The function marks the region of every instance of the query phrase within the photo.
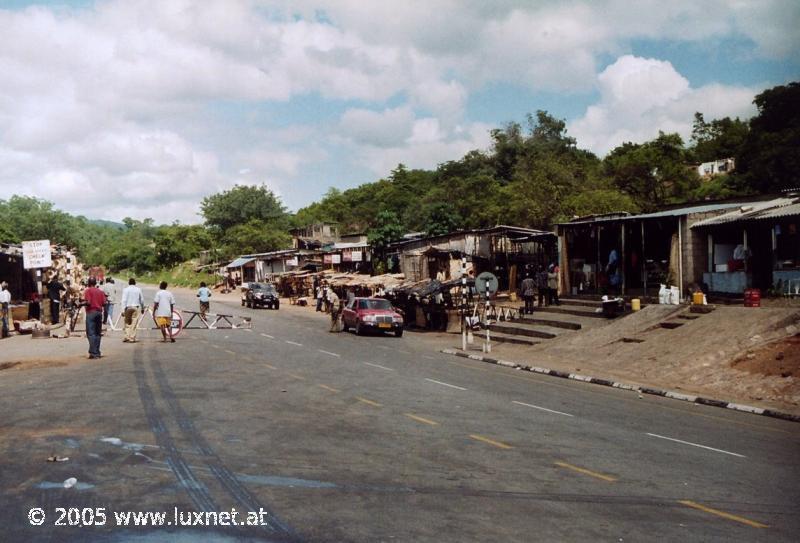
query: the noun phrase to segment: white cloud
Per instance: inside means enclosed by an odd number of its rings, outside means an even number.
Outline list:
[[[602,155],[623,142],[639,143],[657,137],[659,129],[665,132],[678,132],[688,143],[694,111],[703,112],[709,120],[726,116],[748,118],[756,112],[752,100],[756,89],[718,85],[709,85],[694,89],[690,87],[688,80],[678,73],[669,62],[625,55],[609,66],[596,78],[601,97],[598,103],[587,108],[585,115],[568,124],[569,133],[578,140],[578,145]]]
[[[800,44],[800,9],[793,2],[724,0],[657,2],[600,1],[444,0],[383,3],[352,0],[100,0],[86,8],[40,7],[0,12],[0,194],[31,193],[90,216],[114,219],[139,214],[161,220],[196,221],[197,202],[205,195],[241,183],[265,183],[298,202],[319,197],[305,187],[328,177],[328,169],[365,168],[382,176],[400,161],[414,167],[432,167],[441,161],[459,158],[467,150],[488,146],[488,127],[464,122],[471,92],[488,83],[517,83],[532,91],[578,93],[600,88],[601,100],[569,127],[582,143],[598,150],[626,139],[647,139],[655,127],[684,133],[695,109],[710,116],[748,114],[755,89],[714,85],[694,88],[667,63],[624,57],[597,77],[599,60],[628,53],[634,40],[705,42],[745,36],[755,44],[751,54],[790,59]],[[334,105],[335,113],[320,121],[273,119],[268,115],[238,115],[242,110],[289,102],[298,98]],[[231,111],[213,113],[221,103]]]
[[[379,147],[391,147],[405,140],[411,135],[414,121],[414,114],[410,107],[399,107],[378,112],[362,109],[349,109],[342,116],[340,123],[341,133],[356,142]]]
[[[434,169],[438,164],[451,160],[457,160],[469,151],[476,149],[487,150],[490,144],[489,125],[479,123],[475,123],[466,128],[457,127],[450,133],[441,132],[437,119],[427,118],[415,121],[413,134],[405,143],[389,148],[380,148],[372,146],[359,146],[351,149],[357,163],[369,169],[376,176],[384,176],[401,163],[410,168]]]

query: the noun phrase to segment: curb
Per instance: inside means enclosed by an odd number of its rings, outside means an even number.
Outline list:
[[[800,422],[800,415],[796,415],[779,411],[740,404],[655,388],[633,385],[615,381],[541,367],[524,365],[513,362],[497,359],[475,354],[464,353],[453,349],[442,349],[441,353],[511,368],[529,371],[535,373],[610,387],[679,400],[704,405],[723,408],[795,422]]]

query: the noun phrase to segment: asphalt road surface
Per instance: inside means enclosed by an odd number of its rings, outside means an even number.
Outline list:
[[[408,332],[403,338],[329,333],[326,318],[308,309],[254,310],[215,301],[211,311],[253,316],[252,330],[185,330],[174,344],[160,342],[157,331],[142,331],[139,342],[101,360],[0,372],[0,541],[498,541],[797,541],[800,524],[800,425],[793,423],[536,375],[440,354],[443,344],[424,334]],[[130,513],[164,513],[162,526],[137,526]],[[187,297],[178,304],[193,309],[197,302]],[[122,341],[119,333],[110,333],[103,342]],[[49,456],[70,457],[65,462],[46,462]],[[154,515],[139,522],[162,522]]]

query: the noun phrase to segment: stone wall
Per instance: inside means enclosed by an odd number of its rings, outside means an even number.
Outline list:
[[[713,271],[708,269],[708,231],[704,229],[692,229],[691,225],[706,219],[717,216],[730,211],[729,209],[720,210],[689,214],[682,218],[681,224],[683,271],[683,281],[684,289],[688,288],[692,283],[700,283],[703,279],[704,272]]]

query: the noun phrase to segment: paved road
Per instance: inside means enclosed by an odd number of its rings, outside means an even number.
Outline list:
[[[630,541],[653,540],[722,541],[794,541],[800,531],[800,425],[723,410],[529,374],[437,353],[443,345],[425,334],[408,333],[402,338],[328,334],[326,318],[307,309],[253,310],[215,302],[214,309],[253,316],[253,330],[185,330],[174,345],[160,343],[154,330],[142,334],[143,341],[112,357],[48,368],[16,369],[0,372],[0,516],[4,541],[246,541]],[[114,511],[176,511],[193,526],[149,528],[118,526]],[[204,512],[232,511],[262,513],[259,526],[211,527],[197,524]],[[83,524],[97,519],[83,509],[106,508],[106,526],[54,526],[56,507],[80,509]],[[35,506],[48,515],[43,526],[30,526],[27,514]],[[67,462],[46,463],[49,455],[70,456]],[[79,483],[65,490],[61,482],[73,476]],[[178,302],[189,308],[195,302],[187,297]],[[121,341],[113,333],[104,341]]]

